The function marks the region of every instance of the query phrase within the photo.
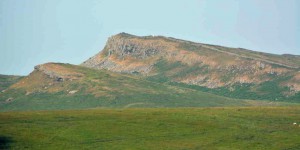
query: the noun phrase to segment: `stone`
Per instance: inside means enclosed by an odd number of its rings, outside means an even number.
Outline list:
[[[33,92],[29,92],[27,91],[25,95],[27,96],[31,94]]]
[[[13,98],[9,98],[4,102],[8,103],[13,101]]]
[[[70,93],[68,94],[74,94],[78,92],[77,90],[73,90],[68,92]]]

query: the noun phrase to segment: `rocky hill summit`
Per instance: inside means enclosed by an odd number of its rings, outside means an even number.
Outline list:
[[[259,52],[238,48],[233,48],[192,42],[168,37],[158,36],[137,36],[124,33],[120,33],[109,38],[103,50],[83,63],[82,66],[99,69],[106,69],[111,71],[137,75],[155,81],[164,82],[181,83],[189,85],[194,85],[211,89],[224,89],[230,92],[238,92],[243,87],[247,87],[245,91],[251,95],[255,94],[255,96],[272,94],[275,91],[281,94],[276,97],[288,97],[297,95],[300,90],[300,57],[296,55],[278,55]]]

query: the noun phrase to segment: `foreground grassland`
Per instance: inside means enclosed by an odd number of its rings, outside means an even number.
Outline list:
[[[300,127],[292,124],[295,122],[300,122],[300,107],[295,106],[293,107],[280,107],[218,108],[201,108],[143,109],[101,109],[62,111],[45,111],[23,112],[6,112],[0,113],[0,148],[25,149],[127,149],[219,149],[223,150],[228,149],[232,150],[237,149],[281,149],[296,150],[300,149]]]

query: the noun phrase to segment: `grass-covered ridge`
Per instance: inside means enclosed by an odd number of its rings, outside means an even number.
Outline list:
[[[25,77],[20,81],[12,86],[3,93],[0,94],[0,111],[19,110],[44,110],[67,109],[77,109],[103,107],[108,108],[139,107],[196,107],[219,106],[244,106],[253,105],[248,102],[222,97],[192,89],[148,81],[135,76],[123,75],[103,70],[96,70],[84,67],[67,64],[45,64],[42,69],[33,71],[28,77]],[[269,105],[269,102],[266,102],[262,105]],[[281,105],[279,102],[274,105]]]
[[[296,150],[300,148],[299,141],[299,128],[300,107],[262,107],[240,108],[199,108],[153,109],[102,109],[59,111],[6,112],[0,114],[1,125],[0,128],[0,137],[3,142],[0,148],[23,149],[156,149],[222,149],[226,150],[239,149],[283,149]],[[295,121],[298,125],[292,125]]]

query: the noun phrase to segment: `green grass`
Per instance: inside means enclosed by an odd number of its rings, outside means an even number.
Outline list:
[[[273,81],[270,81],[264,82],[258,85],[244,83],[242,84],[236,84],[231,87],[235,90],[231,91],[228,87],[223,87],[212,89],[205,87],[194,85],[190,85],[182,83],[170,82],[167,83],[167,84],[175,86],[188,88],[193,89],[199,91],[210,93],[222,96],[229,98],[240,99],[262,100],[267,100],[281,102],[286,102],[299,103],[300,97],[300,93],[287,97],[283,95],[282,91],[289,91],[289,88],[285,87],[280,87],[278,84],[277,80]]]
[[[299,136],[300,126],[294,126],[292,122],[299,122],[300,114],[300,107],[252,107],[250,108],[197,108],[157,109],[102,109],[59,111],[8,112],[0,113],[0,148],[23,149],[130,149],[219,149],[223,150],[248,149],[296,150],[300,149]]]
[[[150,81],[161,83],[170,82],[175,78],[184,78],[189,75],[206,74],[208,73],[208,66],[206,65],[196,64],[193,66],[189,66],[178,61],[176,62],[168,62],[167,60],[161,59],[154,65],[154,67],[157,73],[156,75],[147,77],[146,79]]]
[[[11,94],[18,98],[13,99],[13,102],[0,104],[0,111],[31,110],[53,110],[74,109],[78,109],[95,108],[99,107],[104,108],[115,108],[140,107],[161,108],[184,107],[210,107],[233,106],[249,106],[257,104],[251,104],[246,101],[226,98],[207,93],[196,91],[186,91],[183,93],[172,92],[166,93],[168,92],[163,91],[157,94],[139,93],[131,93],[127,94],[115,93],[111,97],[105,96],[100,97],[96,97],[90,94],[81,93],[77,93],[73,95],[69,95],[62,92],[54,93],[39,93],[33,94],[26,96],[22,96],[26,93],[19,91],[15,91]],[[269,105],[270,102],[266,101],[258,104],[259,105]],[[290,105],[283,103],[273,103],[270,105]],[[13,96],[7,96],[2,99],[6,99]]]

